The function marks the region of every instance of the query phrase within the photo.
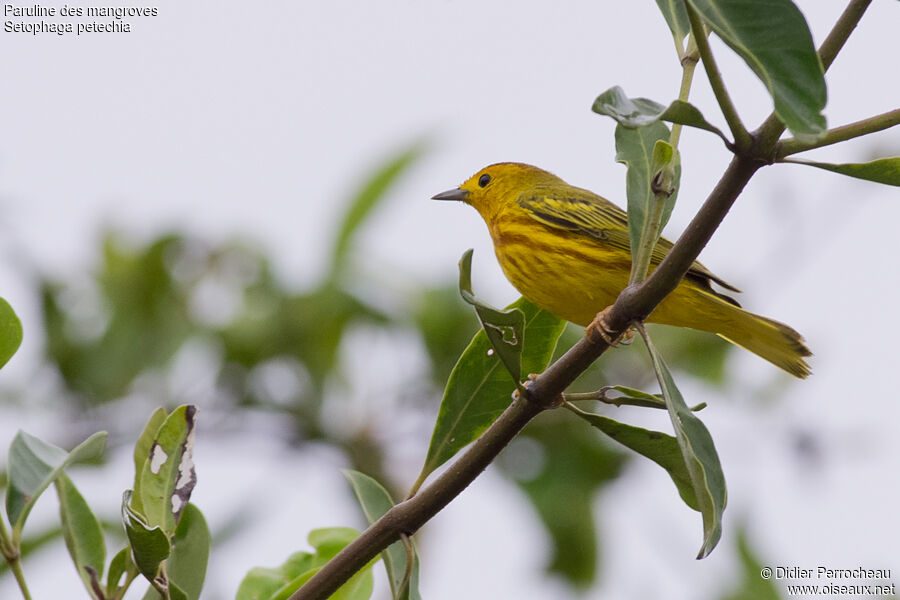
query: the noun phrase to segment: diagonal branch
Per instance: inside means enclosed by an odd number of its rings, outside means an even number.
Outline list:
[[[404,534],[411,535],[441,510],[470,484],[532,419],[545,410],[556,405],[561,393],[610,346],[597,334],[580,340],[529,384],[527,398],[518,397],[468,450],[437,478],[413,497],[396,505],[340,552],[288,600],[324,600],[336,591],[349,577]],[[773,115],[753,135],[755,152],[735,155],[725,172],[687,228],[659,266],[644,282],[626,288],[606,313],[606,324],[613,340],[624,333],[631,323],[645,318],[675,288],[715,231],[751,177],[767,162],[784,127]],[[854,28],[871,0],[852,0],[820,50],[820,57],[827,68]]]

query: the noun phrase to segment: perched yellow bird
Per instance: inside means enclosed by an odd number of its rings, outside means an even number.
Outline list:
[[[522,163],[499,163],[485,167],[457,188],[435,195],[433,199],[461,201],[474,207],[488,225],[498,260],[507,278],[526,299],[561,318],[583,326],[589,325],[600,311],[612,304],[629,282],[631,256],[626,212],[607,200],[587,190],[572,186],[547,171]],[[796,377],[805,378],[811,371],[803,358],[811,355],[800,334],[787,325],[743,310],[735,300],[714,290],[711,281],[732,292],[739,291],[695,261],[677,288],[660,303],[647,321],[690,328],[714,333],[753,352]],[[650,271],[657,267],[673,244],[662,237],[653,250]]]

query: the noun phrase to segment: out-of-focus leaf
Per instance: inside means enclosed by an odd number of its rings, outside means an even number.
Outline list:
[[[363,185],[351,202],[345,214],[335,240],[332,255],[331,278],[336,277],[345,265],[354,235],[372,212],[384,198],[389,187],[401,176],[425,153],[426,147],[421,140],[390,159],[375,172]]]
[[[894,186],[900,186],[900,157],[888,157],[864,163],[852,163],[836,164],[824,163],[793,158],[784,160],[783,162],[811,166],[856,178]]]
[[[626,191],[628,206],[629,240],[632,248],[640,248],[642,235],[645,230],[645,223],[651,216],[651,204],[656,200],[651,184],[653,175],[652,164],[653,148],[658,140],[668,141],[670,135],[669,130],[663,123],[656,121],[646,126],[633,129],[617,125],[615,135],[617,155],[616,160],[626,165]],[[680,161],[676,153],[672,184],[674,191],[665,201],[659,228],[660,232],[664,229],[675,203],[681,172]]]
[[[577,587],[585,588],[595,580],[598,551],[596,525],[593,517],[597,490],[615,480],[621,471],[626,456],[612,449],[589,429],[558,411],[541,416],[526,427],[515,443],[505,450],[499,463],[505,473],[515,481],[528,496],[550,535],[553,544],[551,556],[547,566],[548,571],[560,575]]]
[[[61,473],[54,482],[59,501],[63,536],[76,569],[91,597],[97,598],[95,590],[100,588],[100,581],[104,572],[106,551],[102,530],[99,522],[87,503],[75,486],[65,474]]]
[[[748,542],[746,529],[742,527],[737,532],[737,548],[742,570],[740,582],[735,590],[722,596],[722,600],[783,600],[772,578],[764,578],[760,574],[765,565],[759,560]]]
[[[521,380],[521,358],[524,341],[524,333],[525,317],[521,310],[515,307],[502,310],[492,307],[477,297],[472,290],[471,281],[471,263],[473,250],[469,249],[464,254],[459,263],[459,286],[460,294],[466,302],[474,307],[477,315],[492,347],[512,377],[514,385],[518,385]]]
[[[275,282],[266,280],[248,291],[247,310],[220,332],[224,347],[226,361],[250,368],[276,357],[292,357],[305,367],[315,391],[320,391],[337,363],[339,347],[348,326],[353,322],[381,324],[388,322],[387,316],[366,304],[341,287],[329,283],[308,293],[294,295],[282,291]]]
[[[421,600],[418,585],[419,560],[417,555],[413,549],[413,565],[407,580],[407,553],[403,543],[398,541],[390,545],[381,555],[384,561],[394,600]],[[344,475],[350,482],[359,503],[367,520],[370,525],[379,519],[393,507],[394,503],[388,491],[374,479],[360,472],[351,470],[343,470]]]
[[[647,328],[651,333],[654,343],[662,355],[670,357],[668,361],[673,369],[681,370],[710,384],[722,386],[726,383],[726,368],[727,360],[734,346],[718,336],[690,329],[651,324]]]
[[[703,558],[709,555],[721,537],[722,517],[727,498],[724,474],[711,435],[700,419],[689,409],[675,383],[667,366],[649,338],[645,336],[644,340],[650,354],[661,389],[666,401],[675,432],[703,519],[704,539],[697,558]]]
[[[122,511],[122,518],[134,562],[141,574],[151,581],[157,576],[161,564],[169,556],[171,548],[169,539],[159,526],[150,526],[143,516],[133,510],[130,505],[132,491],[128,490],[123,494]]]
[[[498,417],[511,401],[510,395],[516,387],[511,383],[509,376],[483,330],[478,331],[458,361],[448,380],[424,465],[416,485],[420,485],[430,473],[475,439]],[[539,373],[545,369],[566,323],[522,298],[510,305],[521,310],[525,317],[524,344],[522,355],[522,372]]]
[[[740,55],[766,86],[774,101],[775,113],[797,138],[803,141],[816,141],[826,132],[826,122],[821,112],[826,103],[827,93],[823,67],[813,44],[812,36],[801,12],[790,0],[768,0],[763,8],[757,0],[687,0],[691,6],[705,23],[727,44]]]
[[[3,367],[18,349],[21,343],[23,335],[21,322],[12,308],[5,299],[0,298],[0,367]]]
[[[236,600],[268,600],[283,587],[297,577],[313,569],[314,555],[308,552],[299,552],[292,554],[281,566],[273,568],[255,567],[250,570],[241,582],[236,595]]]
[[[616,441],[655,462],[666,470],[675,484],[681,497],[690,508],[699,511],[700,509],[689,473],[676,438],[663,433],[625,424],[601,415],[585,412],[570,405],[569,409]]]
[[[128,249],[111,235],[104,241],[103,262],[99,267],[97,278],[102,304],[97,310],[106,312],[105,324],[98,336],[87,337],[74,331],[80,320],[68,312],[63,287],[46,281],[42,287],[43,309],[47,338],[47,356],[57,365],[68,387],[79,394],[79,398],[86,403],[106,402],[124,395],[136,377],[148,369],[167,364],[194,329],[190,313],[188,295],[183,287],[173,276],[172,265],[185,251],[186,241],[179,236],[164,236],[145,248]]]
[[[683,41],[691,31],[689,21],[683,0],[657,0],[658,7],[662,13],[673,36],[676,45],[680,53],[683,49]]]
[[[454,365],[471,338],[471,309],[459,300],[458,289],[456,285],[427,289],[422,292],[411,311],[418,330],[431,361],[433,381],[441,386],[445,384]]]
[[[253,568],[241,582],[235,600],[285,600],[314,575],[320,568],[349,543],[359,535],[357,531],[347,528],[335,527],[313,530],[308,537],[308,541],[315,549],[315,553],[299,552],[291,555],[285,563],[275,568]],[[374,587],[370,562],[367,566],[357,572],[331,596],[329,600],[366,600],[371,594]]]
[[[68,453],[59,447],[47,443],[20,430],[11,443],[8,458],[9,487],[7,491],[6,506],[7,514],[12,525],[14,539],[18,539],[28,515],[40,495],[62,473],[64,469],[75,462],[92,459],[102,454],[106,440],[106,432],[97,432]]]
[[[166,560],[166,572],[170,586],[173,582],[188,600],[198,600],[203,586],[207,567],[211,542],[210,532],[202,512],[194,505],[189,503],[183,512],[171,542],[171,554]],[[151,587],[144,596],[144,600],[162,600],[160,594]]]

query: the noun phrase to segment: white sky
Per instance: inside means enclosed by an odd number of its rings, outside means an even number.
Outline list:
[[[315,280],[343,203],[365,171],[411,140],[430,135],[435,149],[397,188],[360,241],[372,270],[395,267],[412,281],[432,282],[452,277],[463,249],[475,247],[475,286],[499,305],[515,297],[494,262],[487,234],[474,211],[426,199],[457,184],[485,164],[510,159],[538,164],[577,184],[624,204],[624,169],[614,162],[613,123],[590,112],[593,97],[613,84],[663,103],[675,97],[680,76],[671,40],[654,2],[519,2],[269,2],[163,2],[156,18],[132,19],[132,33],[32,37],[0,31],[0,253],[0,291],[23,317],[27,341],[3,377],[25,378],[40,349],[35,305],[16,262],[27,259],[60,276],[93,263],[97,231],[111,223],[144,239],[173,227],[220,239],[236,235],[258,239],[273,253],[281,276],[300,285]],[[800,167],[776,166],[759,172],[702,256],[708,267],[745,290],[744,306],[790,323],[805,335],[814,353],[812,379],[789,383],[786,401],[761,406],[750,398],[707,398],[708,391],[686,382],[686,395],[711,402],[704,415],[718,446],[730,487],[723,544],[707,561],[692,560],[700,543],[700,518],[682,505],[664,474],[640,460],[597,506],[604,547],[603,581],[590,598],[695,598],[710,596],[732,572],[734,532],[745,519],[761,552],[783,566],[893,568],[900,580],[896,543],[899,445],[895,373],[900,329],[896,234],[900,194],[889,188]],[[201,431],[198,447],[199,484],[194,498],[214,524],[227,513],[237,482],[279,478],[266,512],[279,517],[262,523],[248,550],[213,555],[209,598],[231,598],[244,571],[257,564],[273,565],[304,545],[309,528],[358,522],[357,510],[346,500],[336,457],[299,458],[254,439],[236,441],[234,448],[205,448]],[[521,497],[489,472],[430,525],[423,556],[423,593],[427,599],[474,597],[547,598],[562,592],[540,574],[545,542]],[[830,73],[827,117],[834,126],[898,107],[899,3],[876,0]],[[714,136],[688,130],[681,139],[684,171],[679,201],[666,234],[675,238],[712,186],[729,157]],[[746,123],[755,126],[772,108],[756,78],[717,41],[715,54]],[[825,161],[850,162],[899,153],[900,130],[817,152]],[[822,469],[811,471],[789,456],[792,431],[816,431],[825,445]],[[60,565],[60,578],[40,578],[63,563],[57,554],[29,566],[36,597],[50,597],[75,570]],[[807,0],[799,3],[819,44],[845,3]],[[738,356],[732,364],[735,377],[753,391],[763,391],[776,375],[753,356]],[[128,480],[126,459],[122,477],[83,476],[90,498],[110,498],[112,508]],[[23,423],[38,435],[60,425],[21,412],[2,416],[0,445]],[[723,124],[700,70],[692,99],[713,123]],[[17,597],[5,579],[0,597]]]

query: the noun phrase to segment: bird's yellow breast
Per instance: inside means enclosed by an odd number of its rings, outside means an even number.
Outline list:
[[[587,325],[600,310],[613,303],[620,291],[627,285],[630,268],[630,257],[627,252],[580,234],[546,226],[532,218],[523,210],[508,210],[496,215],[488,224],[498,260],[507,278],[526,299],[552,313],[580,325]]]

